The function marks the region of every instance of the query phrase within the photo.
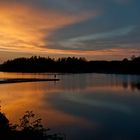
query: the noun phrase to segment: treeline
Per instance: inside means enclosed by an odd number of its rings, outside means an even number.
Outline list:
[[[18,58],[13,60],[9,60],[5,62],[2,64],[0,69],[1,71],[12,72],[42,72],[67,73],[107,73],[126,74],[140,74],[140,56],[138,57],[134,57],[134,56],[130,59],[128,59],[126,58],[120,61],[88,61],[84,58],[69,57],[65,58],[54,59],[49,57],[41,57],[33,56],[30,58]]]

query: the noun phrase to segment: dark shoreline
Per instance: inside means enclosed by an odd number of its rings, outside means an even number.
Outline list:
[[[99,61],[91,60],[93,61],[88,61],[84,58],[79,58],[73,57],[54,59],[50,58],[33,56],[34,57],[28,58],[17,58],[13,60],[9,60],[0,65],[0,71],[5,72],[11,72],[30,73],[54,73],[52,74],[59,73],[64,74],[87,73],[91,73],[110,74],[123,74],[140,75],[140,56],[138,57],[133,57],[130,59],[125,58],[122,60],[107,61],[103,60],[104,61]]]
[[[33,78],[13,78],[9,79],[2,79],[0,82],[0,84],[7,84],[10,83],[8,84],[12,83],[10,84],[15,83],[30,82],[41,82],[54,81],[58,81],[61,79],[47,79]]]
[[[71,74],[69,75],[74,74],[104,74],[111,75],[109,74],[113,75],[111,74],[116,75],[138,75],[139,77],[140,73],[124,73],[110,72],[34,72],[28,71],[30,72],[26,71],[28,72],[24,71],[23,72],[21,71],[1,71],[0,69],[0,72],[8,73],[12,73],[25,74],[40,74],[55,75],[60,75]],[[55,82],[55,80],[56,79],[50,79],[52,82],[54,80]],[[58,81],[61,79],[57,79],[56,81]]]

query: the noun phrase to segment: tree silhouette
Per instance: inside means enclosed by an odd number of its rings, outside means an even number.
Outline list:
[[[12,72],[51,72],[58,73],[56,72],[65,73],[88,73],[92,72],[97,73],[106,73],[125,74],[140,74],[140,57],[132,56],[130,60],[126,58],[125,58],[121,61],[88,61],[84,58],[68,57],[61,58],[55,59],[48,57],[41,57],[33,56],[30,58],[18,58],[13,60],[9,60],[3,63],[0,68],[1,71]]]
[[[19,124],[18,125],[16,124],[14,125],[9,123],[9,121],[5,115],[5,114],[0,112],[0,139],[7,140],[25,140],[64,140],[64,135],[60,134],[55,134],[49,133],[50,129],[45,129],[41,123],[41,119],[35,119],[35,114],[31,111],[27,111],[20,120]]]

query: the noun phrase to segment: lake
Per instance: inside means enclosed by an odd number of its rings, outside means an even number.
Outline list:
[[[23,115],[25,111],[32,110],[37,116],[42,118],[43,124],[47,127],[51,128],[55,132],[61,132],[66,135],[68,140],[135,140],[140,139],[140,76],[132,75],[127,75],[85,74],[57,74],[56,77],[60,79],[60,81],[42,82],[17,83],[9,84],[0,84],[0,91],[1,109],[13,123],[17,123],[19,119]],[[3,78],[54,78],[54,75],[45,73],[41,74],[36,74],[6,73],[0,72],[0,79],[2,82]]]

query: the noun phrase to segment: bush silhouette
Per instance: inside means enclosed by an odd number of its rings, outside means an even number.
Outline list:
[[[49,132],[51,130],[49,129],[45,129],[41,123],[41,119],[35,119],[35,114],[31,111],[27,111],[20,120],[19,124],[18,125],[16,124],[14,125],[9,123],[9,121],[5,115],[5,114],[0,112],[0,139],[7,140],[25,140],[63,140],[65,139],[64,135],[60,134],[53,134]]]

